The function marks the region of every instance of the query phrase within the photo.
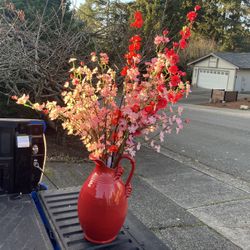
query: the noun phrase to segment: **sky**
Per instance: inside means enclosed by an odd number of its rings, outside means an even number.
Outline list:
[[[84,3],[84,0],[72,0],[73,3],[76,4],[77,8],[80,4]]]
[[[78,6],[86,1],[84,0],[71,0],[74,6],[75,5],[78,7],[80,7]],[[124,0],[121,2],[128,2],[132,0],[130,0]]]

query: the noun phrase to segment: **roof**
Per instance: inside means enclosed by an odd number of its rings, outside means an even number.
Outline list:
[[[190,65],[194,64],[207,58],[208,57],[213,56],[218,57],[225,60],[230,63],[236,66],[241,69],[250,69],[250,53],[245,52],[243,53],[225,52],[214,52],[216,53],[211,53],[194,61],[189,63],[188,65]]]

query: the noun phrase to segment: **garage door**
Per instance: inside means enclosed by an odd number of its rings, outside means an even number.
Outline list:
[[[218,70],[200,69],[199,70],[197,85],[200,87],[208,89],[227,89],[227,85],[228,81],[229,73],[228,71]]]

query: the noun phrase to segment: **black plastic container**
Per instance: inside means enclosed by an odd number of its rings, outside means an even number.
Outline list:
[[[40,180],[42,173],[37,167],[44,169],[46,153],[46,145],[44,133],[45,129],[45,123],[41,120],[17,119],[0,119],[0,193],[29,193],[36,188]]]

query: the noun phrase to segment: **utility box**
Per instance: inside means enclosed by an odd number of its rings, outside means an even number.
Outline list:
[[[232,102],[237,101],[238,97],[238,91],[226,91],[223,89],[212,89],[211,96],[211,100],[213,103],[220,102]]]
[[[220,102],[224,101],[225,90],[223,89],[212,89],[211,96],[211,100],[213,103]]]
[[[224,101],[227,102],[233,102],[237,101],[238,97],[238,91],[225,91],[224,97]]]
[[[39,168],[43,170],[45,165],[46,151],[46,145],[44,132],[46,127],[44,121],[40,120],[18,119],[6,119],[0,118],[0,193],[29,193],[37,187],[42,175],[42,174]]]

